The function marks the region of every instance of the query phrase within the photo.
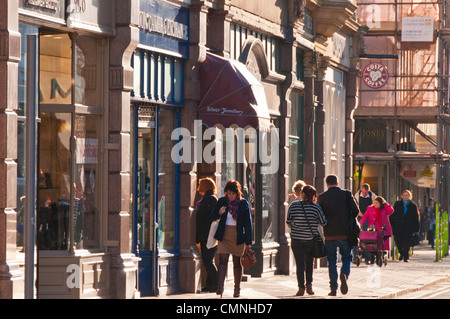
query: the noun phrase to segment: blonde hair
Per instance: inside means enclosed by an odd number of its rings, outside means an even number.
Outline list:
[[[401,194],[403,195],[404,193],[408,193],[410,197],[411,201],[413,197],[413,196],[412,192],[409,190],[403,190]]]
[[[306,183],[303,181],[301,180],[297,180],[299,181],[295,182],[292,188],[292,191],[297,195],[299,195],[302,190],[305,185],[306,187]]]
[[[216,193],[216,185],[213,179],[209,178],[204,178],[199,180],[198,192],[202,192],[206,193],[209,190],[213,190],[214,193]]]

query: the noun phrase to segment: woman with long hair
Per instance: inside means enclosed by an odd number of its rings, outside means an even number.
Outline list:
[[[220,219],[219,225],[215,237],[218,241],[218,248],[217,255],[219,256],[218,277],[218,287],[216,293],[222,297],[224,289],[224,282],[227,272],[227,267],[230,253],[233,257],[234,281],[234,297],[240,297],[240,284],[242,276],[242,268],[241,259],[246,249],[250,249],[252,242],[252,227],[250,206],[247,200],[242,197],[241,186],[236,180],[229,180],[226,185],[224,191],[225,196],[219,199],[213,211],[213,220]]]
[[[296,201],[291,204],[288,211],[287,224],[291,226],[291,236],[292,242],[291,246],[297,266],[297,273],[298,289],[297,296],[303,296],[305,291],[310,295],[315,294],[312,288],[313,274],[313,261],[312,252],[314,235],[319,235],[318,225],[326,226],[326,219],[320,206],[316,203],[317,197],[317,192],[315,188],[309,185],[305,185],[301,191],[301,201]],[[306,275],[306,286],[305,283],[305,273]]]

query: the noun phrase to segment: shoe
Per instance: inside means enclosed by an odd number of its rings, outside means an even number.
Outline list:
[[[344,294],[344,295],[348,293],[347,276],[343,273],[341,273],[340,276],[341,284],[340,289],[342,294]]]
[[[306,291],[308,295],[314,295],[314,292],[312,288],[312,284],[307,284],[306,287]]]
[[[399,261],[402,261],[404,257],[402,256],[404,255],[400,255],[399,257]]]
[[[329,294],[327,295],[330,296],[336,296],[337,295],[336,290],[331,290]]]
[[[296,294],[296,296],[303,296],[305,292],[305,288],[299,288],[299,289]]]

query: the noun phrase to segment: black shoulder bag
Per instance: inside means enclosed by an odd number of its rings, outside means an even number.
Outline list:
[[[321,258],[326,256],[326,249],[324,243],[320,234],[315,234],[311,227],[305,210],[302,201],[301,204],[305,217],[306,220],[311,231],[313,238],[312,242],[313,242],[311,255],[315,258]]]
[[[352,196],[350,192],[346,192],[346,204],[349,216],[348,217],[347,229],[347,233],[349,244],[351,248],[355,247],[359,245],[359,238],[361,230],[359,223],[357,220],[357,218],[352,216],[351,211],[351,196]]]

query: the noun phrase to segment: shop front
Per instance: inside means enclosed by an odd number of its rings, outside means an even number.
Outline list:
[[[134,70],[134,84],[131,107],[133,135],[132,167],[133,175],[132,181],[133,207],[133,251],[140,258],[138,278],[138,289],[143,296],[175,293],[178,289],[179,223],[179,166],[171,159],[171,152],[175,142],[171,138],[173,131],[180,126],[181,110],[184,104],[183,91],[184,64],[188,56],[188,25],[189,11],[187,7],[154,0],[141,0],[139,17],[140,39],[138,47],[133,56],[132,63]]]
[[[36,286],[35,297],[40,299],[57,298],[71,299],[116,297],[120,295],[115,284],[116,268],[121,268],[108,247],[119,246],[109,239],[113,225],[107,211],[111,208],[108,193],[110,189],[109,183],[107,141],[109,86],[109,52],[111,45],[110,39],[115,36],[115,1],[96,0],[76,1],[52,1],[48,2],[19,0],[19,30],[21,38],[21,59],[19,63],[18,80],[17,179],[17,251],[19,256],[27,251],[26,230],[30,231],[29,221],[25,217],[27,193],[25,187],[27,180],[32,180],[34,176],[27,176],[29,165],[36,165],[36,215],[35,244]],[[26,128],[30,121],[37,121],[36,154],[36,163],[26,163],[27,146]],[[34,81],[28,77],[33,66],[37,81],[35,91],[38,108],[34,119],[26,115],[28,106],[27,91]],[[28,45],[28,35],[36,35],[37,61],[36,66],[27,64],[27,56],[34,53]],[[133,297],[133,291],[123,296]],[[125,272],[133,272],[131,265]]]

